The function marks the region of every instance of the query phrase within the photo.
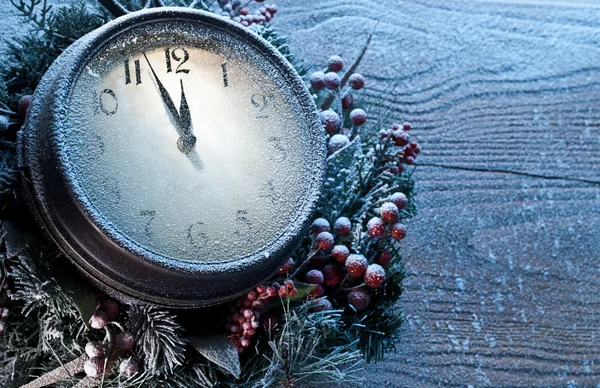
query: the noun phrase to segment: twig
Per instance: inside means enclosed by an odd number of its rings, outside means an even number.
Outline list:
[[[98,0],[98,2],[108,10],[113,16],[118,17],[123,16],[129,13],[129,11],[115,0]]]

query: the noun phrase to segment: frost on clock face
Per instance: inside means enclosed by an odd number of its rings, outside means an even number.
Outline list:
[[[169,37],[159,35],[131,43],[133,38],[124,36],[101,50],[85,67],[74,87],[68,114],[70,124],[62,150],[63,156],[74,168],[68,177],[99,226],[114,238],[166,257],[211,263],[235,260],[262,249],[282,234],[301,214],[307,193],[314,184],[314,175],[308,160],[312,149],[305,118],[300,113],[295,95],[284,88],[286,81],[269,62],[261,61],[246,48],[242,50],[235,41],[225,40],[220,44],[205,45],[191,39],[172,42]],[[193,153],[187,156],[177,149],[178,133],[163,102],[150,68],[141,52],[145,54],[179,112],[183,85],[197,142]]]

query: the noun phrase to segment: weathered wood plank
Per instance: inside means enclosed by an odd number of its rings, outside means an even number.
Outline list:
[[[333,0],[321,1],[283,0],[276,21],[279,28],[289,34],[293,51],[316,67],[321,67],[331,53],[352,59],[368,34],[378,22],[377,33],[360,69],[371,82],[365,95],[391,111],[395,119],[413,121],[424,150],[417,173],[421,215],[411,223],[404,250],[409,276],[402,306],[406,314],[402,348],[385,362],[369,367],[369,386],[502,386],[506,387],[595,386],[600,382],[600,297],[597,291],[600,285],[600,109],[600,8],[589,5],[542,2],[500,2]],[[380,98],[391,81],[398,86],[385,102]],[[377,110],[368,113],[377,118]]]

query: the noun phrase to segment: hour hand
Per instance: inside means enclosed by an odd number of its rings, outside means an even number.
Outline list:
[[[183,82],[184,81],[180,80],[181,90],[181,101],[180,105],[179,114],[180,119],[181,129],[183,133],[177,143],[179,149],[186,154],[193,150],[196,142],[196,138],[193,134],[191,116],[184,90]]]

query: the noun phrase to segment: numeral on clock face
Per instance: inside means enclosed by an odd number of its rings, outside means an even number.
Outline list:
[[[168,73],[172,72],[172,65],[171,58],[176,62],[180,62],[175,71],[175,73],[183,73],[188,74],[190,71],[190,69],[181,68],[182,65],[189,60],[189,54],[187,50],[183,48],[176,48],[172,50],[169,48],[165,48],[165,58],[166,62],[167,72]]]
[[[135,59],[134,63],[136,81],[136,85],[142,84],[141,77],[140,61]],[[131,75],[129,63],[128,59],[124,61],[125,77],[125,83],[126,85],[131,83]]]
[[[187,235],[188,239],[188,244],[197,251],[198,250],[203,248],[207,245],[208,241],[208,236],[203,232],[204,222],[197,222],[189,226]]]

